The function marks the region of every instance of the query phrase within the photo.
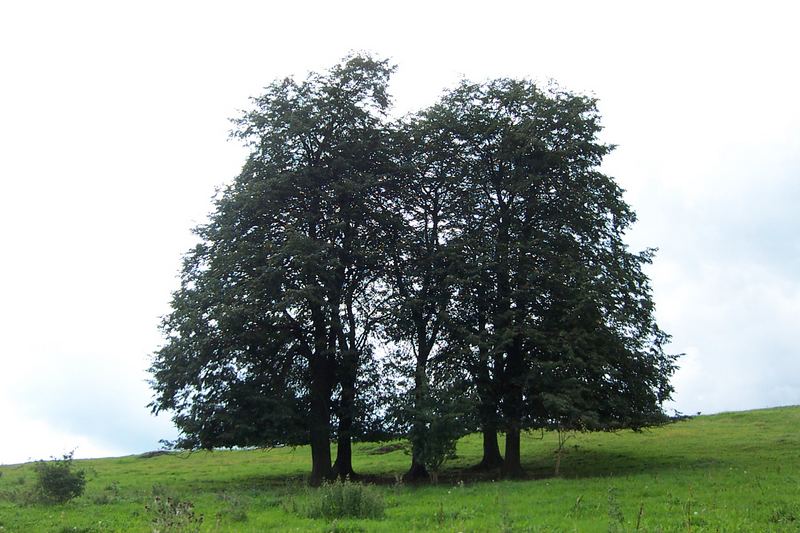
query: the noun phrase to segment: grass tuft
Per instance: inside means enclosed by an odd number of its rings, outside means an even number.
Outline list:
[[[346,480],[342,482],[325,483],[316,489],[309,489],[304,499],[292,506],[293,511],[310,518],[323,518],[327,520],[345,518],[364,518],[375,519],[384,517],[386,505],[380,492],[374,487],[360,483]]]

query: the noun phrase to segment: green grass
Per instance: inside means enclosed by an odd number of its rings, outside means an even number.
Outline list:
[[[698,417],[641,433],[583,434],[569,440],[559,479],[553,477],[555,434],[528,434],[523,439],[523,463],[531,479],[523,481],[475,481],[465,469],[480,459],[481,443],[477,435],[460,440],[456,459],[446,464],[439,486],[410,486],[387,483],[377,488],[387,504],[383,519],[313,519],[292,510],[315,494],[302,483],[310,464],[308,448],[168,454],[145,459],[136,456],[76,461],[74,467],[86,470],[88,482],[85,495],[64,505],[27,504],[21,496],[34,481],[32,464],[0,466],[0,532],[121,531],[151,531],[153,526],[153,494],[170,495],[193,504],[195,514],[204,516],[201,532],[318,531],[637,531],[661,531],[800,531],[800,407],[791,407]],[[354,465],[357,472],[390,481],[408,467],[409,457],[401,450],[379,453],[382,444],[365,443],[354,446]]]

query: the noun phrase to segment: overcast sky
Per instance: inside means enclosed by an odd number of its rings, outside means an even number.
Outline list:
[[[228,139],[229,121],[274,78],[327,68],[355,49],[390,58],[399,66],[392,86],[398,114],[433,103],[442,90],[465,76],[478,81],[501,75],[555,80],[567,88],[596,95],[605,122],[604,141],[619,145],[603,167],[620,182],[640,219],[628,240],[634,248],[659,247],[651,274],[660,325],[674,336],[670,351],[683,354],[672,407],[686,413],[747,409],[800,403],[800,349],[797,337],[800,312],[800,127],[799,10],[794,2],[406,2],[284,2],[73,2],[0,2],[0,435],[0,464],[59,455],[76,447],[78,457],[130,454],[158,448],[158,440],[176,436],[168,419],[150,416],[146,368],[161,339],[156,325],[168,308],[183,253],[194,243],[190,229],[205,219],[214,189],[236,176],[246,151]]]

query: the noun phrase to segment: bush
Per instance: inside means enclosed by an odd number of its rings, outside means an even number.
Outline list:
[[[468,406],[459,399],[450,399],[459,395],[450,390],[437,390],[429,389],[424,397],[418,400],[415,406],[409,407],[407,415],[412,422],[410,429],[409,439],[412,445],[412,453],[416,455],[416,459],[424,466],[431,478],[431,483],[438,483],[438,474],[445,461],[456,457],[456,442],[463,434],[464,422],[463,418]]]
[[[345,481],[341,482],[325,483],[317,489],[311,491],[305,505],[300,508],[301,513],[310,518],[323,518],[327,519],[348,518],[380,518],[384,516],[385,503],[380,493],[373,487],[354,482]]]
[[[156,494],[149,505],[146,505],[146,510],[152,515],[152,529],[154,533],[182,533],[187,532],[198,533],[203,522],[203,514],[199,515],[195,513],[193,503],[189,501],[183,501],[172,497]],[[159,492],[154,489],[154,493]]]
[[[47,503],[64,503],[83,494],[86,482],[84,470],[73,471],[72,466],[74,450],[64,455],[62,459],[54,459],[50,461],[38,461],[34,466],[36,477],[34,488],[34,492],[38,500]]]

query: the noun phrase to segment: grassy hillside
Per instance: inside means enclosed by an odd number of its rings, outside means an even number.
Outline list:
[[[464,469],[480,459],[480,437],[472,436],[459,441],[458,458],[448,463],[439,486],[406,486],[390,482],[408,466],[409,457],[395,446],[365,443],[355,446],[354,465],[357,471],[385,482],[377,488],[388,505],[383,519],[346,519],[335,521],[307,518],[294,511],[315,494],[301,483],[311,464],[307,448],[160,455],[152,458],[130,457],[76,461],[74,466],[86,470],[88,480],[85,495],[64,505],[45,506],[24,501],[35,475],[30,464],[0,467],[0,532],[118,531],[151,531],[155,514],[152,508],[155,493],[193,502],[195,513],[204,515],[201,531],[259,532],[264,531],[636,531],[677,531],[800,531],[800,407],[789,407],[700,417],[640,433],[584,434],[569,440],[559,479],[553,477],[555,434],[528,434],[523,442],[524,465],[532,478],[524,481],[477,481]]]

